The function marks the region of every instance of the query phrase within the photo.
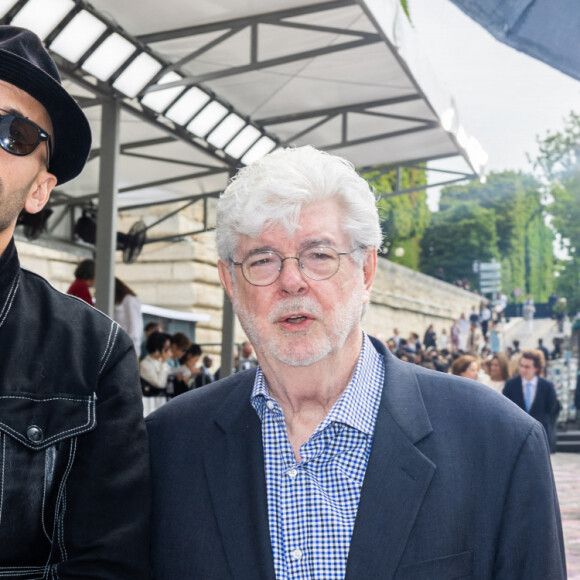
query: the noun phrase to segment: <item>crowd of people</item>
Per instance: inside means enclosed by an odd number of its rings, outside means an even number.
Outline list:
[[[162,403],[186,392],[209,384],[219,379],[220,370],[212,371],[214,360],[209,354],[204,354],[201,346],[193,342],[183,331],[172,334],[164,332],[160,322],[148,322],[143,329],[144,338],[140,350],[140,376],[142,391],[145,398],[145,414],[150,413]],[[250,342],[246,341],[235,347],[233,373],[257,366],[258,362],[255,356]],[[148,400],[153,397],[157,400]]]
[[[384,341],[390,351],[402,360],[432,369],[470,377],[490,385],[500,392],[506,379],[517,374],[517,362],[521,353],[519,340],[514,339],[511,344],[503,344],[502,327],[503,322],[488,302],[482,302],[479,311],[474,306],[469,315],[462,313],[449,328],[443,326],[438,334],[431,323],[424,333],[422,340],[417,332],[412,331],[406,338],[401,335],[398,329],[394,327],[392,337]],[[553,338],[553,348],[550,352],[540,337],[537,348],[546,364],[550,360],[562,356],[562,341],[558,338]]]
[[[451,374],[477,381],[510,398],[543,424],[547,434],[551,452],[556,450],[556,424],[561,408],[553,384],[544,379],[549,361],[562,357],[562,339],[553,338],[553,349],[550,353],[539,337],[536,349],[520,350],[520,341],[516,339],[501,349],[501,320],[493,314],[488,304],[483,302],[479,312],[474,307],[468,318],[463,313],[452,325],[449,334],[444,327],[438,336],[431,323],[424,334],[422,343],[417,332],[411,332],[407,338],[402,337],[395,327],[392,337],[386,341],[387,347],[401,360],[433,370]]]

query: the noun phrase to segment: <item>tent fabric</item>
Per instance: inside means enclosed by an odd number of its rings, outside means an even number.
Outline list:
[[[451,0],[457,7],[491,33],[496,39],[553,67],[580,81],[580,2],[573,0]]]

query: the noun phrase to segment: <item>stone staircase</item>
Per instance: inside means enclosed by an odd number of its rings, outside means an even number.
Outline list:
[[[580,429],[578,429],[578,423],[570,424],[568,429],[564,431],[560,430],[557,433],[557,443],[556,448],[557,452],[569,452],[580,453]]]

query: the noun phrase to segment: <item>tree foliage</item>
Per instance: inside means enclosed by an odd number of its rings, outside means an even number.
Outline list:
[[[431,213],[426,202],[426,191],[415,192],[381,199],[377,203],[384,239],[384,244],[381,254],[395,262],[416,270],[419,268],[420,246],[420,240],[430,221]],[[378,170],[370,171],[363,175],[370,183],[378,196],[391,193],[397,190],[407,189],[426,184],[425,170],[420,169],[402,169],[397,178],[397,172],[382,173]],[[397,188],[397,179],[401,180]]]
[[[536,160],[536,167],[540,169],[547,182],[551,201],[547,209],[552,218],[552,224],[566,246],[570,259],[563,260],[560,265],[560,276],[557,283],[557,293],[567,298],[570,312],[580,311],[580,115],[572,113],[567,119],[563,131],[550,133],[544,138],[538,138],[539,154]]]
[[[501,263],[502,289],[509,296],[517,286],[526,294],[532,294],[536,301],[546,301],[552,289],[553,256],[552,243],[553,235],[544,222],[541,190],[538,183],[532,176],[511,172],[491,173],[485,183],[473,182],[466,185],[448,187],[441,192],[440,211],[434,215],[431,226],[426,232],[421,243],[421,270],[435,276],[441,267],[448,281],[468,279],[474,289],[479,287],[478,274],[472,270],[474,261],[485,262],[495,259]]]
[[[434,214],[431,225],[423,237],[421,243],[422,251],[421,270],[429,275],[437,276],[441,268],[446,279],[450,281],[468,279],[473,287],[477,287],[476,280],[476,275],[473,271],[473,260],[488,261],[498,257],[495,216],[492,211],[466,201],[460,201],[449,205]]]

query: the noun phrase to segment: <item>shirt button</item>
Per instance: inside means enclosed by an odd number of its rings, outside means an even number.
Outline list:
[[[299,548],[295,548],[291,553],[292,557],[297,560],[301,559],[303,554],[301,549]]]
[[[34,425],[27,427],[27,436],[30,441],[36,443],[42,441],[43,437],[43,435],[42,431],[38,426]]]
[[[273,401],[271,400],[267,400],[266,405],[269,410],[273,410],[275,405]]]
[[[293,479],[297,476],[298,472],[299,471],[295,468],[293,468],[288,471],[289,478],[290,477]]]

